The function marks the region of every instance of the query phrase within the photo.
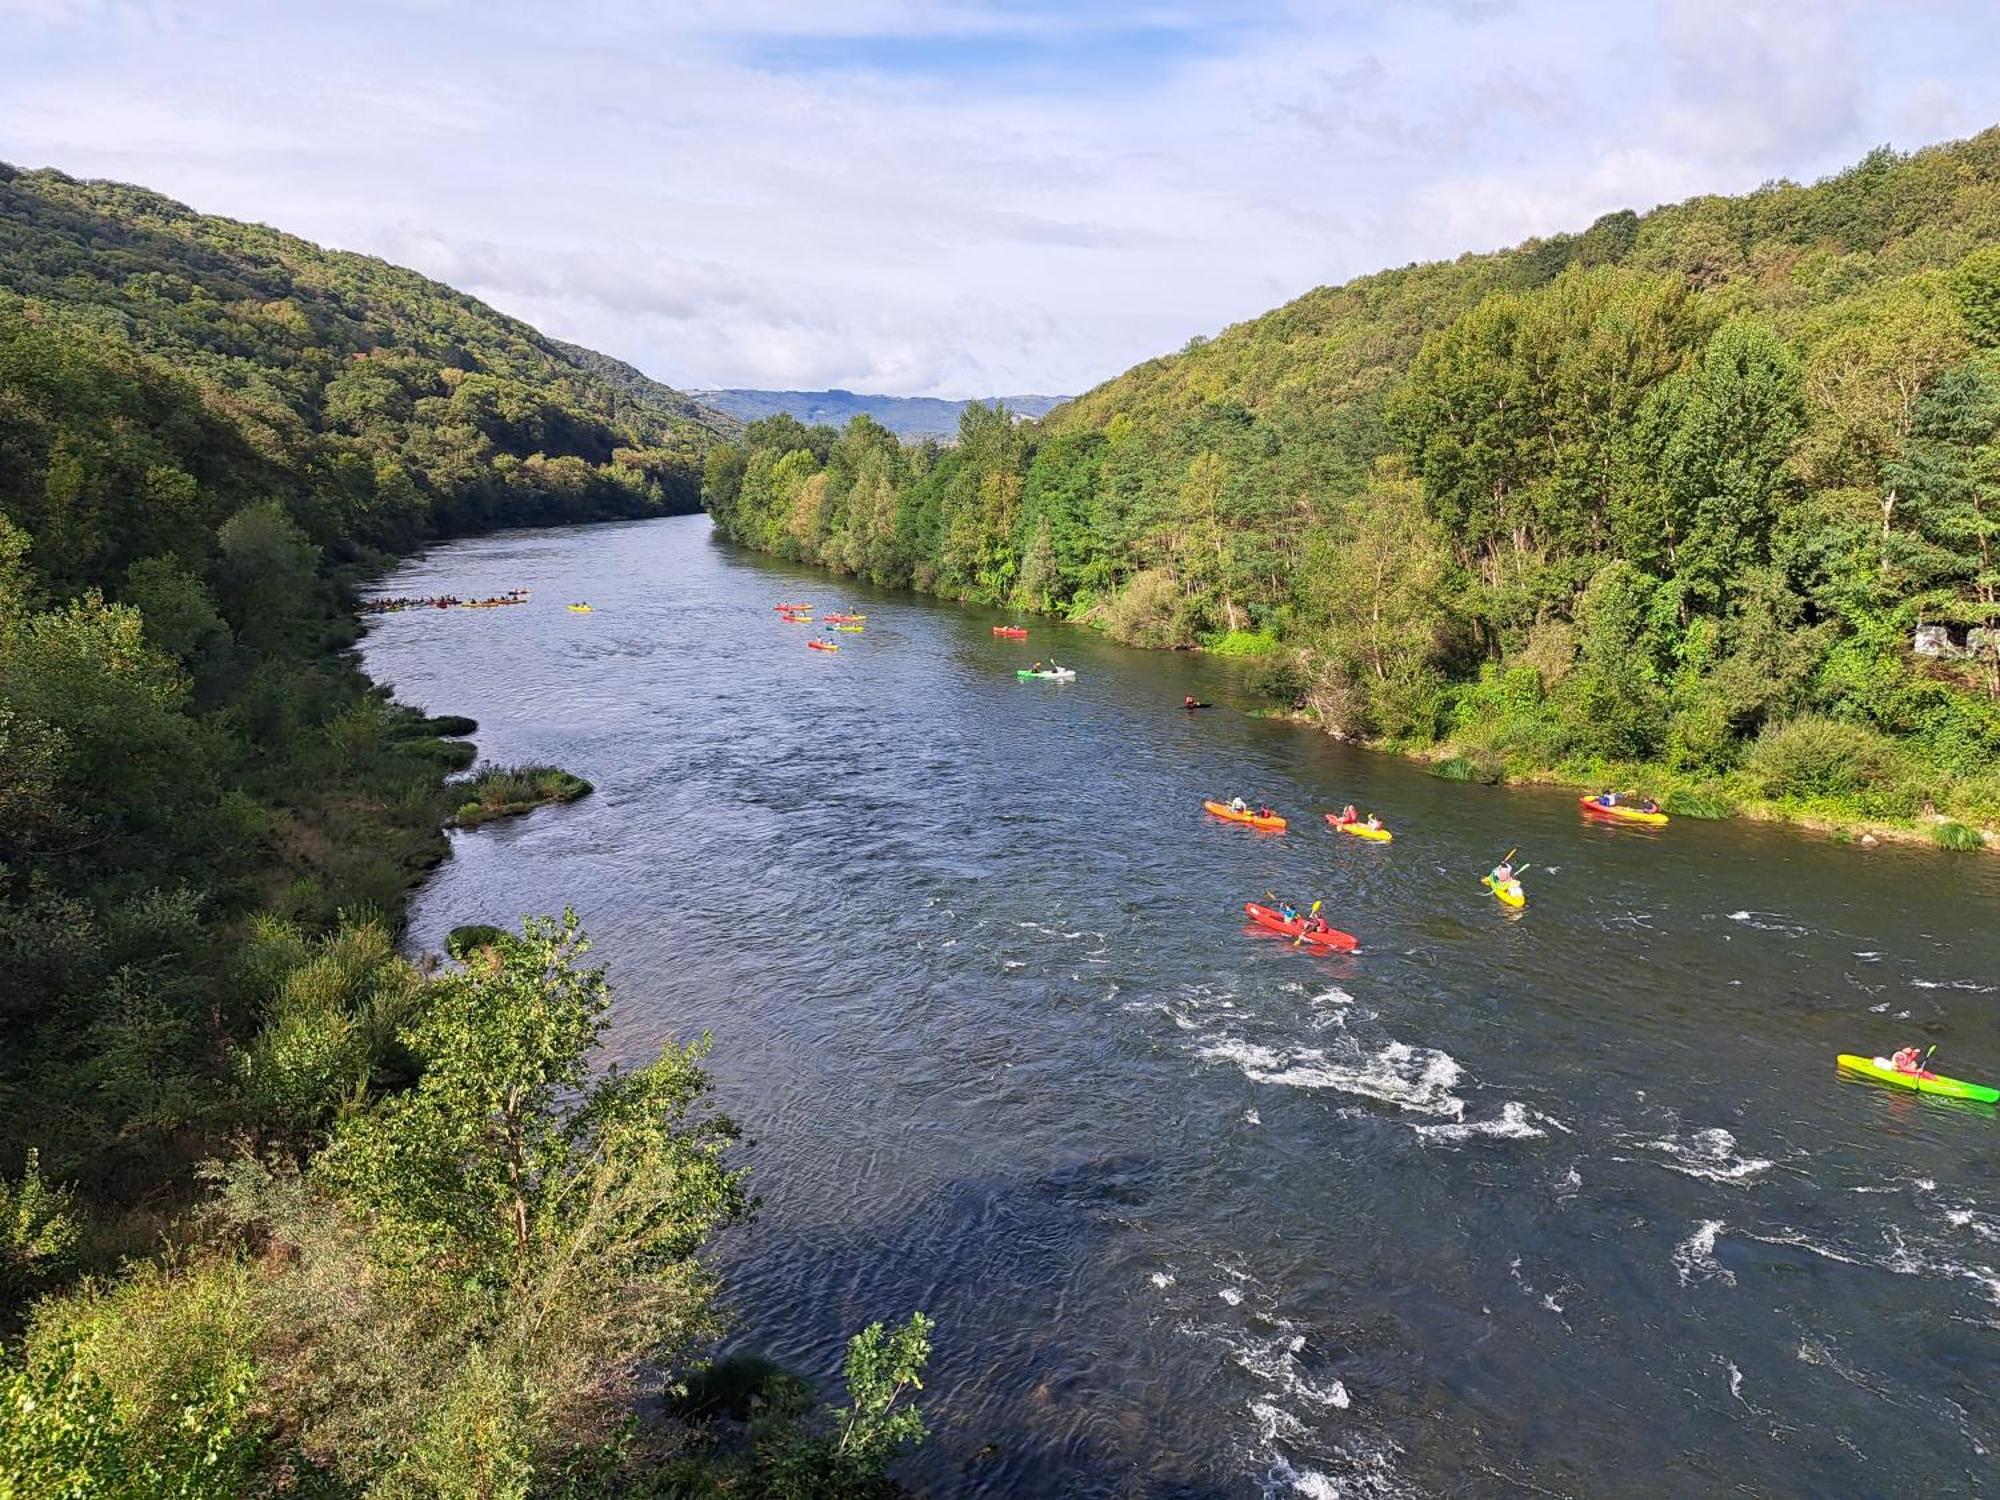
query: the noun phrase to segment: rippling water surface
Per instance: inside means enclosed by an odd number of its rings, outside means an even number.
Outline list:
[[[1228,663],[1127,651],[1086,632],[1034,622],[1027,644],[992,637],[999,614],[854,587],[720,546],[692,519],[498,536],[445,546],[400,570],[383,592],[478,595],[531,586],[523,608],[388,615],[369,634],[368,668],[414,704],[477,716],[486,757],[557,762],[597,783],[584,803],[467,834],[416,903],[414,938],[433,946],[453,924],[577,906],[618,986],[614,1052],[630,1059],[707,1029],[724,1106],[746,1125],[763,1213],[719,1246],[733,1298],[756,1345],[823,1376],[856,1326],[923,1307],[940,1323],[926,1399],[934,1436],[907,1476],[933,1496],[1977,1494],[2000,1489],[2000,1126],[1993,1113],[1836,1078],[1833,1055],[1937,1041],[1944,1071],[2000,1079],[2000,883],[1991,860],[1844,847],[1785,831],[1678,821],[1661,833],[1583,823],[1568,794],[1445,784],[1409,765],[1246,716]],[[1243,929],[1241,902],[1267,892],[1326,901],[1363,950],[1324,959]],[[787,598],[867,610],[867,629],[825,657],[768,607]],[[1239,791],[1294,816],[1282,837],[1215,823],[1198,803]],[[1512,844],[1529,863],[1527,911],[1512,920],[1477,879]],[[1398,830],[1390,848],[1333,834],[1317,814],[1351,799]],[[1075,684],[1017,683],[1011,669],[1052,653],[1080,670]],[[1223,706],[1192,716],[1175,707],[1188,690]]]

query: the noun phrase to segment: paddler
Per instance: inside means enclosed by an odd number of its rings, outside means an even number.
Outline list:
[[[1494,867],[1490,877],[1496,886],[1504,887],[1510,884],[1515,878],[1514,869],[1509,861],[1504,860]]]
[[[1378,816],[1371,812],[1366,819],[1366,827],[1372,831],[1380,831],[1383,826]]]
[[[1246,814],[1250,811],[1244,800],[1239,796],[1234,796],[1230,801],[1229,806],[1232,811],[1239,814]]]
[[[1910,1046],[1896,1052],[1891,1059],[1891,1065],[1896,1071],[1908,1074],[1921,1075],[1924,1070],[1922,1057],[1916,1047]]]
[[[1185,696],[1183,705],[1184,709],[1193,710],[1199,706],[1197,701],[1191,693]]]
[[[1337,821],[1343,825],[1351,824],[1357,821],[1359,816],[1355,805],[1349,804],[1342,809]]]

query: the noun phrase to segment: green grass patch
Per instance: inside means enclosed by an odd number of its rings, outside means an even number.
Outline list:
[[[1955,851],[1967,851],[1983,849],[1985,842],[1981,831],[1961,823],[1949,821],[1933,825],[1931,829],[1932,842],[1940,849]]]
[[[1201,644],[1207,653],[1220,656],[1245,657],[1265,655],[1280,649],[1280,643],[1275,636],[1263,631],[1234,630],[1201,637]]]
[[[516,767],[489,767],[463,786],[467,796],[454,817],[459,827],[472,827],[497,818],[518,815],[542,806],[571,802],[595,789],[585,780],[554,766],[531,765]]]
[[[1430,772],[1433,776],[1450,781],[1469,782],[1473,779],[1473,769],[1471,761],[1463,756],[1454,756],[1431,763]]]

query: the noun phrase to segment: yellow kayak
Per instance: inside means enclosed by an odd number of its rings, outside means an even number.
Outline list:
[[[865,627],[857,624],[839,624],[832,627],[836,631],[855,633],[860,633],[864,631]]]
[[[1606,805],[1593,797],[1586,796],[1579,798],[1580,806],[1586,814],[1605,819],[1652,826],[1662,826],[1670,822],[1667,814],[1622,805]]]
[[[1374,842],[1389,843],[1393,841],[1394,834],[1386,828],[1372,828],[1363,822],[1341,822],[1334,814],[1328,813],[1325,817],[1330,826],[1348,834]]]
[[[572,603],[565,607],[571,612],[584,613],[592,612],[592,606],[582,603]]]
[[[1503,883],[1497,883],[1490,874],[1482,878],[1482,882],[1494,895],[1498,900],[1512,908],[1520,908],[1525,906],[1525,892],[1518,878]]]

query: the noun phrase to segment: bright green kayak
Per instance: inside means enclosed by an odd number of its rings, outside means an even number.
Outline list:
[[[1023,680],[1036,679],[1066,681],[1075,679],[1077,674],[1071,669],[1044,670],[1039,672],[1027,669],[1021,669],[1016,672],[1016,677]]]
[[[1989,1103],[2000,1103],[2000,1090],[1943,1076],[1932,1072],[1911,1073],[1898,1070],[1884,1059],[1842,1054],[1837,1059],[1840,1067],[1883,1082],[1925,1093]]]

